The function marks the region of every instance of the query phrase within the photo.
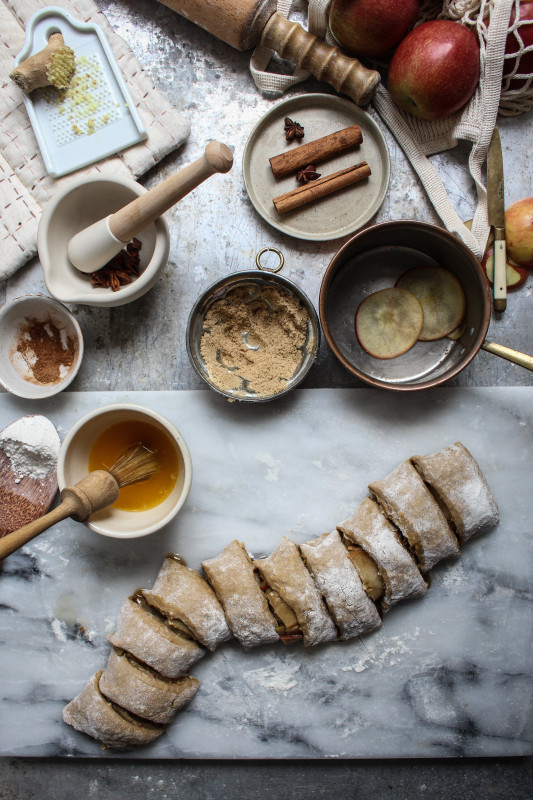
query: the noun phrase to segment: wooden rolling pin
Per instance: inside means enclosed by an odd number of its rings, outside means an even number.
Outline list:
[[[349,96],[357,105],[366,105],[370,100],[380,80],[378,71],[366,69],[358,60],[346,56],[336,47],[329,46],[316,36],[307,32],[298,23],[289,21],[277,9],[276,0],[160,0],[164,4],[238,50],[248,50],[260,44],[294,63],[300,68],[310,71],[315,77],[329,83],[340,93]]]

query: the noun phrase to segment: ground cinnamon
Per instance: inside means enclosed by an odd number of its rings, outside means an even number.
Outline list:
[[[21,355],[29,372],[28,376],[23,376],[28,380],[40,384],[53,384],[63,379],[68,373],[74,362],[77,352],[77,342],[71,337],[67,335],[64,329],[60,329],[52,319],[40,320],[33,318],[27,318],[26,323],[21,329],[16,343],[15,352]]]

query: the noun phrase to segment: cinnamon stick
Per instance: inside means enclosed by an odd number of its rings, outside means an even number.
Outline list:
[[[363,138],[360,126],[355,124],[349,127],[335,132],[275,156],[269,159],[273,173],[276,178],[284,177],[309,164],[316,164],[340,154],[361,144]]]
[[[282,214],[295,209],[301,206],[368,178],[371,174],[371,169],[365,161],[331,174],[290,191],[273,199],[274,204],[278,213]]]

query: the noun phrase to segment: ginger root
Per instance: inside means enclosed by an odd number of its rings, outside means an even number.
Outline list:
[[[51,85],[60,90],[67,89],[75,71],[75,59],[73,50],[64,44],[62,33],[56,32],[51,35],[45,48],[22,62],[10,73],[10,77],[25,94],[29,94],[35,89]]]

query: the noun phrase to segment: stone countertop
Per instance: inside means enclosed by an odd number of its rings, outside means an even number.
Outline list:
[[[189,363],[184,344],[185,325],[191,305],[204,288],[221,275],[253,267],[256,251],[271,244],[285,252],[285,275],[300,285],[316,305],[322,273],[332,257],[346,239],[322,243],[303,242],[279,233],[258,216],[247,197],[242,178],[242,153],[252,127],[280,99],[266,99],[258,93],[248,72],[249,53],[239,53],[152,0],[96,0],[114,28],[131,44],[138,58],[164,95],[190,118],[192,129],[188,142],[142,180],[148,188],[199,156],[211,137],[226,142],[235,149],[235,164],[221,192],[212,192],[208,181],[168,214],[172,241],[169,268],[155,289],[131,307],[108,310],[78,306],[75,311],[84,332],[87,357],[71,389],[79,391],[177,390],[203,387]],[[533,778],[530,758],[484,760],[313,762],[284,764],[280,762],[171,762],[108,763],[11,758],[0,761],[0,793],[9,798],[53,797],[59,800],[71,796],[74,782],[79,797],[190,798],[264,797],[265,792],[276,798],[350,796],[448,797],[460,791],[463,798],[529,798]],[[407,218],[438,222],[414,173],[390,133],[371,111],[384,133],[391,155],[392,174],[389,192],[374,221]],[[499,120],[505,162],[507,203],[533,194],[531,153],[527,145],[533,114]],[[507,313],[491,322],[489,338],[519,350],[533,353],[533,333],[529,322],[532,280],[509,297]],[[533,374],[482,351],[454,383],[463,386],[532,386]],[[467,169],[468,147],[461,145],[452,152],[434,158],[463,218],[473,215],[474,195]],[[307,388],[360,386],[335,360],[323,342],[318,361],[305,382]],[[38,261],[29,264],[0,288],[0,301],[28,292],[46,291]],[[312,79],[286,95],[330,90]]]

